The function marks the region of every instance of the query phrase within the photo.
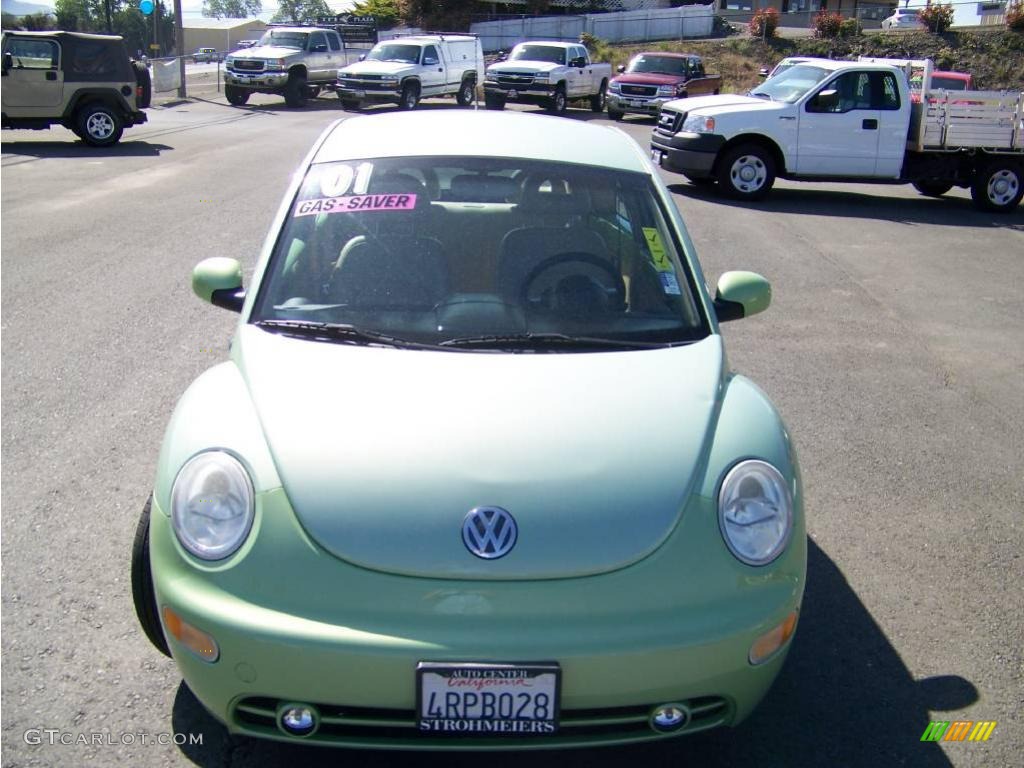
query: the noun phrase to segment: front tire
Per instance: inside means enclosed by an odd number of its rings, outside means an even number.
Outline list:
[[[976,207],[982,210],[999,213],[1009,213],[1017,207],[1024,195],[1024,172],[1021,165],[1008,159],[997,158],[978,169],[971,187],[971,195]]]
[[[409,111],[414,109],[418,104],[420,96],[420,89],[418,83],[410,82],[404,85],[402,91],[399,104],[401,110]]]
[[[616,121],[621,121],[624,117],[624,111],[614,110],[609,107],[608,110],[608,115],[611,120]]]
[[[763,199],[772,188],[775,178],[775,162],[767,150],[755,144],[743,144],[728,150],[718,161],[717,179],[723,191],[729,196],[739,200],[753,201]]]
[[[307,86],[306,91],[306,98],[312,100],[318,98],[321,92],[321,86]]]
[[[134,606],[140,624],[148,639],[159,652],[167,656],[171,655],[161,626],[152,579],[151,564],[149,554],[149,538],[152,495],[142,508],[133,543],[131,559],[131,587]]]
[[[93,103],[81,108],[76,121],[80,131],[80,135],[87,144],[97,147],[102,147],[114,145],[119,141],[123,133],[123,120],[117,110],[103,103]]]
[[[590,98],[590,107],[592,112],[599,113],[604,111],[606,103],[606,95],[607,83],[606,81],[602,81],[599,92]]]
[[[554,115],[563,115],[567,108],[567,97],[564,85],[559,85],[550,99],[548,107],[549,112]]]
[[[234,106],[241,106],[246,104],[249,98],[249,92],[245,89],[230,85],[225,85],[225,97],[228,103]]]
[[[488,110],[503,110],[506,105],[506,100],[502,97],[485,93],[485,105]]]
[[[912,183],[915,189],[922,195],[932,197],[942,197],[954,186],[952,182],[944,181],[940,179],[924,179]]]
[[[284,93],[285,101],[288,107],[293,108],[300,108],[305,106],[307,85],[305,76],[300,74],[292,74],[286,84]]]
[[[471,78],[464,79],[456,96],[457,105],[465,107],[472,105],[475,98],[475,84]]]
[[[342,108],[346,111],[359,111],[361,106],[361,102],[357,100],[347,99],[339,97],[341,101]]]

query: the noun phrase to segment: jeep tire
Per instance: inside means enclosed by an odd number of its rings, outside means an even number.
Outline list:
[[[225,84],[225,97],[229,104],[236,106],[241,106],[246,104],[249,98],[250,94],[248,90],[234,85]]]
[[[306,77],[298,73],[292,73],[289,77],[284,90],[284,96],[287,106],[291,108],[300,108],[305,106],[307,93]]]
[[[141,89],[137,102],[137,109],[145,109],[150,107],[152,96],[152,84],[151,75],[146,64],[140,61],[132,62],[137,84]]]
[[[76,118],[76,123],[81,133],[79,134],[86,143],[92,146],[101,147],[115,145],[120,139],[123,132],[124,122],[118,110],[102,102],[91,102],[77,109]]]

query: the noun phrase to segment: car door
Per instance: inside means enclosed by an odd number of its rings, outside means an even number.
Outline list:
[[[438,46],[430,44],[423,47],[421,58],[421,95],[426,96],[441,93],[446,79],[446,62],[442,58]]]
[[[800,175],[870,177],[875,175],[879,141],[879,113],[872,96],[872,73],[867,71],[848,71],[830,79],[810,93],[801,104],[798,121],[796,171]]]
[[[877,103],[879,124],[878,146],[874,176],[886,178],[898,178],[901,174],[909,130],[910,110],[901,108],[901,99],[895,73],[887,72],[877,72],[871,74],[874,82],[872,91]]]
[[[569,55],[570,60],[577,60],[581,58],[586,62],[583,67],[570,67],[570,80],[568,84],[567,94],[571,99],[589,95],[591,91],[592,68],[586,50],[581,46],[572,46]]]
[[[324,61],[324,72],[323,79],[327,81],[332,81],[336,79],[336,72],[338,68],[345,66],[346,63],[342,56],[342,47],[340,37],[336,32],[329,31],[324,33],[328,44],[328,49]]]
[[[61,67],[61,49],[58,43],[52,40],[8,36],[4,38],[3,53],[4,58],[3,83],[0,93],[4,110],[12,117],[45,117],[62,104],[64,76]]]
[[[306,64],[308,73],[308,79],[312,81],[322,81],[327,79],[327,64],[330,53],[326,35],[321,31],[311,32],[308,39]]]

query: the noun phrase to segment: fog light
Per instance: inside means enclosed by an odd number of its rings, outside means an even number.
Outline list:
[[[295,703],[282,704],[278,709],[278,725],[287,734],[292,736],[305,737],[311,735],[317,730],[319,723],[319,717],[315,708],[310,705]]]
[[[676,731],[684,727],[690,720],[689,710],[683,704],[671,703],[656,707],[651,714],[649,723],[652,729],[660,733],[668,733]]]
[[[213,637],[186,622],[168,606],[164,606],[162,613],[164,625],[168,632],[180,643],[205,661],[213,663],[219,658],[219,648]]]
[[[766,661],[778,651],[794,634],[798,615],[798,611],[794,609],[783,622],[758,638],[751,647],[748,658],[751,664],[757,665]]]

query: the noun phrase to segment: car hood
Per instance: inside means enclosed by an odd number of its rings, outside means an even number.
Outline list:
[[[511,74],[515,73],[524,74],[530,74],[540,72],[545,72],[549,73],[564,66],[565,65],[543,61],[521,60],[492,65],[487,70],[494,73]]]
[[[229,55],[234,59],[273,59],[284,58],[304,53],[298,49],[281,46],[255,46],[248,48],[233,52]]]
[[[349,75],[364,75],[368,74],[387,75],[398,75],[405,72],[414,70],[416,65],[405,62],[400,62],[373,60],[369,60],[352,63],[339,70],[339,71]]]
[[[612,81],[621,84],[667,85],[673,85],[685,81],[684,76],[650,73],[625,73],[615,76]]]
[[[702,115],[714,115],[732,112],[748,112],[757,110],[774,111],[790,109],[792,105],[779,101],[771,101],[767,99],[733,94],[723,94],[681,99],[666,103],[663,108],[667,108],[682,112],[693,113],[699,110]]]
[[[675,527],[702,465],[722,383],[723,351],[718,335],[685,347],[627,352],[551,354],[500,354],[419,351],[334,344],[286,337],[243,324],[234,342],[233,357],[243,374],[282,483],[303,529],[323,548],[342,559],[367,568],[424,578],[525,579],[583,576],[619,569],[644,557],[660,545]],[[469,552],[461,539],[466,514],[478,506],[498,506],[510,512],[518,524],[518,541],[502,559],[482,560]]]

